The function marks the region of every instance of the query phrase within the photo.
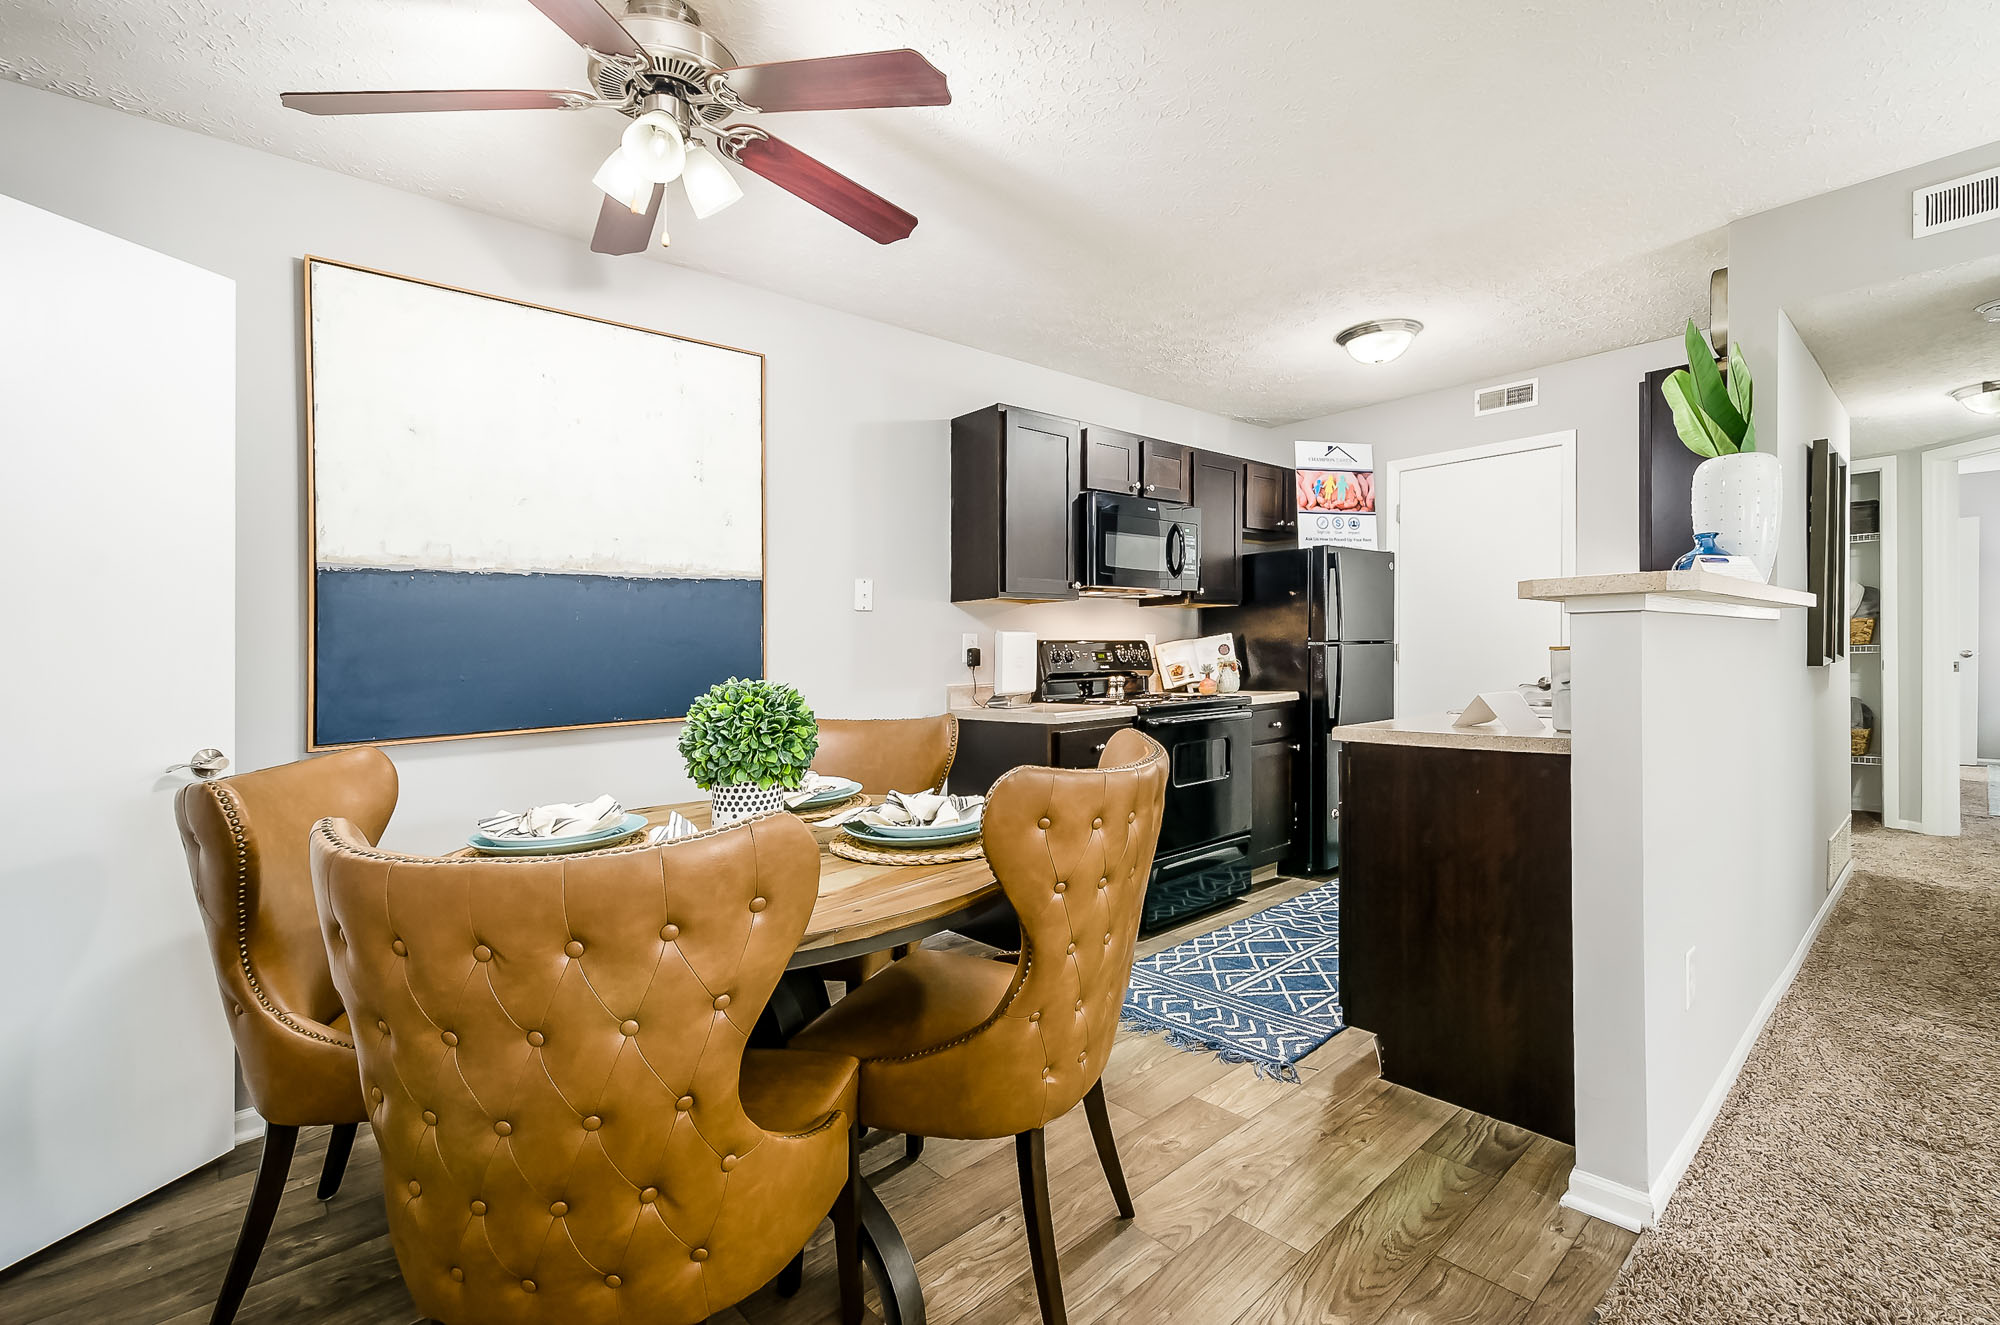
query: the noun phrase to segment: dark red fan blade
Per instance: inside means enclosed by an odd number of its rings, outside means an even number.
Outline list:
[[[533,5],[557,25],[578,44],[605,54],[640,56],[643,52],[636,40],[597,0],[529,0]]]
[[[746,66],[724,71],[727,85],[749,104],[765,112],[941,105],[951,103],[946,77],[914,50],[898,50]]]
[[[572,103],[565,100],[585,94],[547,90],[456,90],[434,91],[291,92],[282,95],[281,100],[286,107],[316,115],[335,115],[418,112],[565,109]]]
[[[766,136],[743,143],[736,156],[743,166],[883,245],[907,238],[918,224],[918,218],[778,138]]]
[[[643,215],[633,213],[628,207],[607,196],[604,200],[597,228],[591,246],[593,252],[620,255],[642,252],[649,245],[664,198],[666,185],[660,184],[655,187],[648,209]]]

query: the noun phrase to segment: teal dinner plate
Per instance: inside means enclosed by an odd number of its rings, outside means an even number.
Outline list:
[[[619,823],[591,833],[544,839],[501,840],[474,833],[468,839],[469,844],[483,854],[500,855],[554,855],[589,850],[608,845],[640,832],[647,826],[642,815],[627,813]]]
[[[807,810],[829,806],[850,799],[861,790],[861,783],[848,779],[839,779],[837,785],[827,788],[788,808],[795,810]]]
[[[950,845],[971,840],[981,835],[981,821],[974,821],[941,826],[881,826],[858,822],[842,825],[844,831],[861,841],[875,845],[903,846],[926,845]]]

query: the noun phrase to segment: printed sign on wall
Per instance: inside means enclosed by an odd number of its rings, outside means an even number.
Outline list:
[[[1302,546],[1329,545],[1375,548],[1378,544],[1372,445],[1300,441],[1295,443],[1297,506],[1299,541]]]

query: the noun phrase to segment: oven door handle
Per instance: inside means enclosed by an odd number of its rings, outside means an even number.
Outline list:
[[[1181,725],[1196,723],[1227,723],[1239,717],[1244,719],[1245,734],[1248,734],[1248,709],[1243,710],[1175,715],[1146,715],[1140,720],[1139,727]]]

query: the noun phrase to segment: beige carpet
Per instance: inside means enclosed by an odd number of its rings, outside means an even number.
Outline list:
[[[1678,1325],[1711,1322],[1916,1325],[2000,1322],[2000,821],[1990,817],[1983,771],[1963,784],[1964,836],[1942,840],[1857,825],[1857,871],[1792,988],[1774,1014],[1658,1229],[1642,1238],[1599,1314],[1605,1325]]]

